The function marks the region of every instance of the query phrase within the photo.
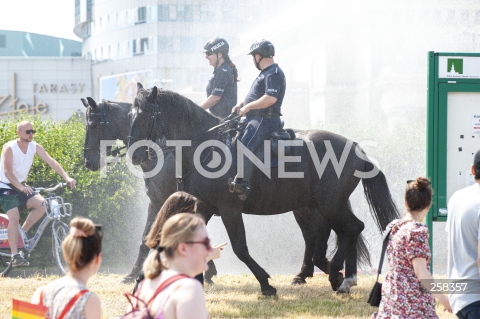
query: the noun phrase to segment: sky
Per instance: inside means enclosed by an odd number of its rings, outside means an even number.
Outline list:
[[[36,33],[65,38],[79,41],[82,40],[73,33],[74,24],[75,20],[74,15],[74,0],[0,0],[0,30],[6,30],[23,31]]]

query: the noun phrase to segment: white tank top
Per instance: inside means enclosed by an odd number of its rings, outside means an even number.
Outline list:
[[[33,160],[36,153],[36,143],[32,141],[28,145],[27,152],[24,154],[18,145],[17,140],[13,140],[6,143],[3,147],[10,146],[13,154],[13,173],[19,182],[24,182],[28,175],[30,169],[33,163]],[[11,183],[5,175],[4,164],[4,159],[2,155],[0,162],[0,188],[11,188],[4,183]]]

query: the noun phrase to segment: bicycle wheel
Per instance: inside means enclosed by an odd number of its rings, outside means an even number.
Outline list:
[[[62,274],[67,274],[67,263],[65,262],[62,248],[61,244],[67,235],[69,231],[69,227],[63,222],[55,221],[53,228],[54,232],[52,238],[52,251],[55,258],[57,264]]]
[[[9,256],[0,255],[0,277],[6,277],[12,268],[11,263],[11,257]],[[8,251],[1,251],[6,253]]]

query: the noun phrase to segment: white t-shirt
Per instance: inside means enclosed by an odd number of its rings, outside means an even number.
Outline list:
[[[480,277],[478,265],[478,241],[480,238],[480,186],[478,183],[455,192],[448,202],[448,216],[445,230],[448,232],[448,279],[460,283],[467,283],[466,290],[461,293],[453,294],[449,294],[449,300],[454,314],[470,304],[480,300]]]
[[[13,154],[13,173],[19,182],[23,182],[26,180],[33,162],[34,157],[36,153],[36,143],[32,141],[28,145],[27,152],[23,153],[21,149],[19,148],[17,140],[13,140],[6,143],[3,147],[10,146]],[[4,188],[11,189],[6,183],[11,183],[5,175],[4,164],[4,159],[2,155],[0,162],[0,188]]]

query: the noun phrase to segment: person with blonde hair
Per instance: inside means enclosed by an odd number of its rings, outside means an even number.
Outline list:
[[[407,187],[405,193],[404,202],[406,210],[405,217],[400,220],[395,220],[388,225],[387,229],[391,229],[388,240],[386,252],[389,270],[382,285],[382,296],[378,312],[373,314],[372,318],[438,318],[435,309],[435,298],[430,292],[428,283],[420,280],[434,281],[429,268],[431,254],[428,241],[429,231],[423,221],[431,205],[433,191],[430,180],[425,177],[419,177],[415,180],[407,181]],[[448,312],[452,312],[447,296],[442,294],[434,295]]]
[[[97,294],[88,290],[86,286],[87,282],[99,269],[102,259],[102,241],[101,226],[95,224],[89,219],[81,217],[76,217],[70,223],[70,231],[62,244],[64,258],[68,265],[68,274],[63,277],[37,289],[32,298],[32,303],[45,305],[48,309],[47,318],[53,319],[62,318],[77,319],[75,318],[96,319],[101,318],[101,305],[100,300]]]
[[[158,319],[184,319],[199,318],[204,319],[209,317],[206,306],[203,288],[200,282],[192,277],[208,269],[207,263],[209,255],[213,251],[203,219],[191,213],[177,213],[166,220],[160,233],[156,228],[152,227],[147,237],[147,246],[155,250],[147,258],[143,267],[145,278],[140,284],[135,295],[147,303],[149,311],[152,317]]]

